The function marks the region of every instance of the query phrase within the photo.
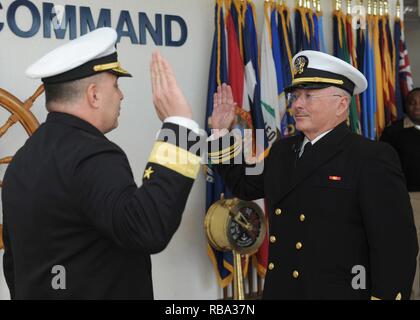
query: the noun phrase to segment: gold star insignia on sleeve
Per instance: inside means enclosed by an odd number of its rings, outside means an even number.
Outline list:
[[[151,177],[151,176],[154,172],[154,171],[151,166],[146,170],[145,170],[144,174],[143,179],[148,179],[148,181]]]

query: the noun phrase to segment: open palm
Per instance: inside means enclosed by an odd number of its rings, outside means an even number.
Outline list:
[[[235,107],[236,103],[234,102],[231,87],[225,84],[218,87],[217,91],[214,95],[214,99],[213,112],[211,118],[211,123],[212,129],[222,130],[223,129],[230,129],[234,121],[235,117]]]

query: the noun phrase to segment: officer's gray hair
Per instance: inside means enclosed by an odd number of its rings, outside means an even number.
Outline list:
[[[342,96],[343,96],[347,97],[349,102],[349,106],[350,106],[352,98],[352,97],[346,90],[336,87],[334,87],[337,93],[338,94]]]

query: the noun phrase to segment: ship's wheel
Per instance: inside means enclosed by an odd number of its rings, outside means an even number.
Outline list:
[[[32,96],[23,102],[10,93],[0,88],[0,107],[6,109],[11,114],[5,124],[0,127],[0,138],[2,138],[11,127],[17,123],[21,125],[29,136],[39,127],[39,123],[36,118],[32,113],[30,109],[35,101],[44,91],[43,85],[41,85]],[[0,165],[8,165],[14,157],[0,154]],[[3,249],[3,235],[2,226],[0,223],[0,250]],[[0,177],[0,189],[2,186],[2,181]]]

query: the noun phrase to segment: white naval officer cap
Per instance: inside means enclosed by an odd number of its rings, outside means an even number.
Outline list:
[[[320,89],[333,86],[343,89],[353,96],[361,93],[367,89],[368,85],[366,77],[358,70],[350,64],[336,57],[318,51],[306,50],[295,55],[293,59],[293,68],[294,78],[292,81],[292,85],[286,88],[287,93],[299,88],[312,89]]]
[[[131,77],[131,74],[121,67],[118,58],[116,47],[117,38],[117,33],[114,29],[107,27],[99,28],[76,39],[72,40],[48,53],[28,68],[25,73],[29,78],[36,79],[40,79],[46,84],[61,83],[81,79],[103,72],[109,72],[121,77]]]

